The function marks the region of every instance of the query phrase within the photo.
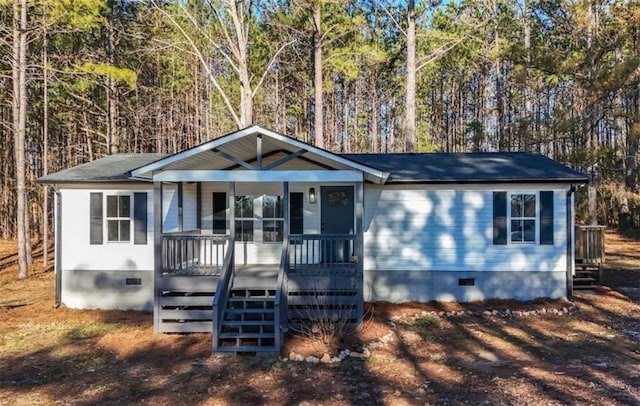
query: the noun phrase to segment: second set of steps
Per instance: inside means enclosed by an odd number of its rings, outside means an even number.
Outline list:
[[[275,339],[277,331],[275,324],[274,298],[276,293],[275,289],[255,288],[232,288],[221,322],[220,334],[217,338],[217,351],[230,352],[273,352],[277,351]]]
[[[600,265],[596,265],[576,264],[575,274],[573,278],[573,290],[595,289],[600,283]]]

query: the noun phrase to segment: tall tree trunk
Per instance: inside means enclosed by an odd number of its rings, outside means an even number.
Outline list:
[[[48,65],[48,53],[47,10],[45,2],[43,42],[43,106],[43,143],[42,154],[43,176],[48,175]],[[46,269],[48,265],[49,231],[49,213],[48,209],[49,201],[49,191],[48,186],[43,185],[43,224],[42,228],[43,248],[43,267]]]
[[[28,278],[29,255],[27,251],[30,247],[29,238],[27,231],[25,155],[26,121],[26,19],[27,0],[15,0],[13,7],[13,61],[12,68],[13,90],[13,115],[15,151],[16,178],[17,222],[18,256],[18,279]]]
[[[120,140],[117,122],[118,122],[118,117],[116,95],[116,82],[112,75],[107,75],[106,82],[106,88],[108,110],[107,125],[107,154],[119,153],[119,148]],[[108,10],[106,30],[106,47],[107,61],[110,67],[115,67],[115,35],[114,24],[116,0],[109,0],[107,3]]]
[[[315,1],[313,5],[313,20],[314,30],[313,34],[314,48],[314,100],[315,104],[314,109],[314,145],[320,148],[324,148],[323,115],[323,63],[322,40],[321,15],[321,1]]]
[[[237,41],[237,56],[238,70],[240,85],[240,126],[243,128],[253,124],[253,93],[251,83],[251,77],[249,71],[249,51],[248,42],[249,28],[244,20],[244,12],[242,3],[234,0],[228,2],[231,8],[231,15]]]
[[[416,101],[415,97],[416,93],[416,25],[415,0],[409,0],[407,7],[407,31],[406,35],[407,45],[406,77],[405,120],[405,151],[414,153],[416,144]]]

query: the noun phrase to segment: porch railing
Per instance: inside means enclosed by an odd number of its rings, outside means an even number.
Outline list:
[[[227,235],[207,235],[196,233],[174,233],[170,234],[163,234],[161,238],[162,256],[162,273],[169,273],[219,275],[222,270],[225,255],[228,250],[230,237]]]
[[[599,225],[575,225],[575,237],[576,241],[575,246],[575,258],[577,263],[598,265],[604,263],[605,257],[605,226]]]
[[[283,335],[287,328],[288,314],[288,276],[290,265],[290,245],[285,241],[283,248],[279,268],[278,278],[276,290],[276,295],[274,300],[275,338],[275,347],[279,349],[282,343]]]
[[[233,247],[234,239],[230,236],[229,241],[231,248],[226,251],[220,273],[212,306],[213,313],[212,317],[213,325],[213,349],[214,351],[218,349],[219,339],[221,333],[222,325],[221,321],[224,317],[224,313],[230,294],[235,272],[235,268],[234,251]]]
[[[362,253],[356,251],[358,236],[351,234],[305,234],[303,235],[290,235],[290,268],[292,273],[295,272],[301,273],[308,272],[326,272],[346,274],[353,274],[357,273],[357,265],[361,258]]]

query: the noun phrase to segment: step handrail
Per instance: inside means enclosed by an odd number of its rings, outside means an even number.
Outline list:
[[[214,351],[218,346],[218,339],[220,336],[225,309],[227,304],[233,282],[235,272],[234,249],[234,236],[229,236],[229,245],[223,261],[220,277],[218,281],[212,307],[213,313],[213,343]]]
[[[289,250],[289,243],[288,239],[284,239],[283,246],[279,268],[275,299],[274,300],[274,319],[275,347],[278,352],[281,347],[284,333],[287,329],[288,311],[288,274],[290,265]]]

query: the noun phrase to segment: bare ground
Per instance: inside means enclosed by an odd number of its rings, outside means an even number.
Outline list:
[[[394,339],[384,348],[375,349],[367,360],[349,359],[337,364],[306,364],[269,358],[211,355],[211,336],[204,334],[178,335],[152,335],[152,315],[140,312],[80,311],[62,307],[54,311],[53,273],[37,261],[28,281],[16,281],[15,242],[0,242],[0,387],[0,404],[185,404],[222,405],[226,404],[277,405],[321,404],[325,405],[402,404],[514,404],[518,405],[593,404],[640,404],[640,288],[601,288],[596,292],[579,292],[575,302],[544,300],[524,303],[505,301],[465,304],[374,304],[362,330],[347,340],[352,350],[392,332]],[[636,257],[625,266],[639,268],[638,241],[630,240],[618,247],[608,235],[607,247],[625,258]],[[322,355],[323,345],[297,337],[288,340],[284,355],[292,350],[309,355]],[[484,314],[485,310],[541,311],[544,307],[546,314],[511,316]],[[568,309],[569,314],[556,315],[553,310]],[[452,317],[439,312],[466,312]]]

